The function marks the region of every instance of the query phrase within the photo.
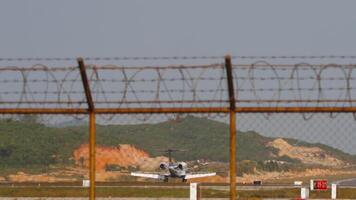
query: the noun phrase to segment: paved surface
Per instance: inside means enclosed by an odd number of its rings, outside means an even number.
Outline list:
[[[356,178],[351,178],[353,179],[349,179],[338,181],[336,183],[341,186],[356,186]]]
[[[309,185],[298,186],[290,185],[265,185],[255,186],[249,185],[245,185],[243,186],[236,186],[237,190],[249,191],[250,190],[267,190],[288,189],[305,187],[309,187]],[[96,188],[156,188],[169,189],[167,188],[174,189],[189,189],[189,186],[173,185],[168,185],[164,186],[160,185],[134,185],[126,186],[122,185],[124,186],[96,186]],[[2,185],[0,188],[84,188],[81,186],[47,186],[49,185],[43,186],[25,186],[17,185],[13,186],[9,185]],[[337,182],[336,183],[342,188],[356,188],[356,179],[347,179],[349,180],[345,180]],[[223,186],[215,185],[217,186],[212,185],[206,186],[202,185],[204,186],[199,186],[203,189],[227,190],[231,189],[230,188],[229,186]]]

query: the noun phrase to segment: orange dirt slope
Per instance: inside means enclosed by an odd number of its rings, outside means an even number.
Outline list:
[[[141,164],[143,159],[150,157],[148,153],[142,150],[138,149],[131,145],[123,144],[116,147],[108,147],[96,146],[96,167],[97,171],[104,171],[106,165],[111,164],[122,166],[122,167],[137,166]],[[89,148],[88,144],[83,144],[77,149],[73,153],[74,159],[77,166],[85,167],[87,168],[89,164]]]
[[[146,152],[137,148],[132,145],[126,144],[121,144],[116,147],[112,147],[96,146],[96,169],[98,172],[105,171],[106,165],[116,165],[127,168],[132,166],[141,170],[152,171],[156,170],[161,162],[168,162],[168,158],[164,156],[152,157]],[[83,144],[77,149],[73,153],[75,164],[79,167],[84,168],[88,168],[89,162],[89,148],[88,144]]]

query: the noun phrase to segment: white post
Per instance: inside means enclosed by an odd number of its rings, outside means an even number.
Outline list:
[[[303,188],[305,187],[301,188],[301,199],[308,199],[309,197],[309,189],[307,188]]]
[[[331,199],[336,199],[337,197],[337,184],[332,184]]]
[[[89,187],[90,185],[90,180],[83,180],[82,183],[82,187]]]
[[[312,178],[310,181],[310,191],[313,191],[314,189],[314,180]]]
[[[190,200],[198,200],[198,183],[190,183]]]

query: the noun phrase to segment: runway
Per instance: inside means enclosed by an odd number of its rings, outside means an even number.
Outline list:
[[[260,185],[256,186],[252,185],[237,185],[235,189],[244,191],[263,190],[273,190],[288,189],[292,189],[304,187],[309,187],[309,185],[296,186],[292,185]],[[100,186],[100,185],[95,188],[138,188],[145,189],[150,188],[173,189],[189,189],[190,185],[110,185]],[[82,186],[56,185],[40,185],[36,186],[32,185],[0,185],[0,188],[86,188]],[[337,183],[339,186],[339,188],[356,188],[356,179],[352,179],[348,180],[344,180],[344,182]],[[231,188],[227,185],[201,185],[200,188],[203,189],[226,190],[226,191]]]
[[[340,186],[351,187],[355,187],[356,189],[356,178],[352,178],[348,179],[342,180],[336,182],[334,182]]]
[[[101,185],[97,186],[98,191],[104,191],[111,189],[111,191],[105,195],[101,194],[102,197],[95,198],[98,200],[173,200],[184,200],[188,199],[188,193],[184,192],[184,195],[179,195],[179,190],[189,191],[189,184],[169,184],[165,185],[158,183],[157,185],[151,184],[145,185],[141,184],[137,185]],[[16,193],[21,194],[16,197],[0,197],[0,200],[87,200],[86,194],[87,188],[77,185],[41,185],[0,185],[0,192],[2,187],[4,191],[24,191],[32,190],[41,194],[41,191],[56,191],[57,187],[59,191],[74,191],[73,195],[81,191],[83,196],[71,197],[72,196],[64,197],[31,197],[31,195],[27,197],[22,197],[22,195],[27,193]],[[269,197],[273,196],[278,197],[294,196],[299,195],[300,187],[308,187],[308,186],[278,185],[261,185],[257,186],[251,185],[239,185],[235,188],[241,193],[248,196],[249,194],[261,191],[264,197]],[[206,196],[207,197],[212,194],[219,194],[208,198],[203,198],[201,199],[214,200],[226,200],[228,196],[229,186],[225,184],[223,185],[210,185],[202,185],[201,189]],[[155,190],[160,192],[165,191],[174,192],[178,192],[176,196],[169,195],[165,197],[158,196],[144,197],[135,196],[136,192],[151,191]],[[123,194],[121,192],[119,196],[114,191],[124,192],[130,190],[135,192],[132,197],[119,197]],[[341,186],[338,188],[356,188],[356,186]],[[343,193],[345,191],[350,191],[350,189],[342,189]],[[280,199],[292,199],[290,198],[277,198]],[[277,193],[281,193],[281,196],[275,194]],[[217,197],[226,197],[224,198],[215,198]],[[355,195],[347,196],[348,198]],[[351,179],[347,181],[355,181]],[[284,194],[288,192],[288,196]],[[262,198],[265,199],[272,199],[270,198]],[[204,193],[205,190],[208,193]],[[6,194],[12,194],[11,192]],[[108,197],[112,195],[114,197]],[[172,191],[168,190],[172,189]]]

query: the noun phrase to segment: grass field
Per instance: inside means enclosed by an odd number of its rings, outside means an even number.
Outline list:
[[[101,188],[97,188],[96,193],[97,197],[178,197],[189,197],[189,190],[185,188],[141,188],[119,187],[105,187]],[[46,187],[28,187],[20,188],[2,187],[0,190],[0,196],[3,197],[88,197],[88,188],[83,188],[57,187],[56,188]],[[237,191],[238,198],[297,198],[300,194],[300,189],[296,188],[294,189],[262,190],[248,191]],[[200,190],[201,197],[210,198],[229,197],[228,191],[209,189]],[[343,198],[356,199],[356,189],[351,189],[343,188],[338,190],[338,198]],[[314,191],[310,193],[310,198],[330,198],[330,191]]]

